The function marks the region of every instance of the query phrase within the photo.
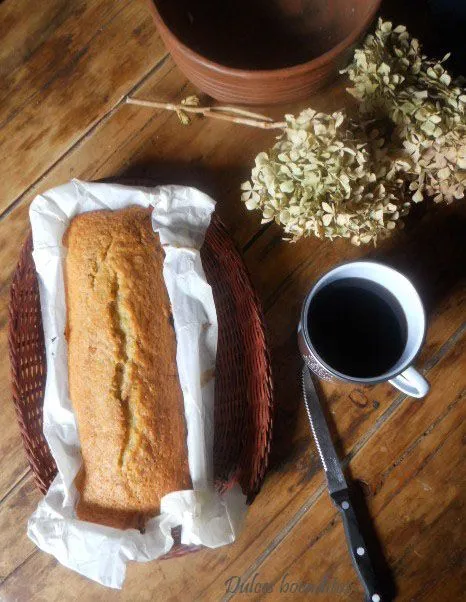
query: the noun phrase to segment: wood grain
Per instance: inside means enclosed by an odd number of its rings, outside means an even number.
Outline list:
[[[10,114],[1,127],[3,159],[0,168],[0,211],[5,210],[74,144],[153,68],[157,65],[165,54],[164,48],[155,30],[147,5],[143,0],[135,0],[131,2],[107,3],[107,16],[90,13],[84,22],[93,35],[83,35],[77,53],[71,49],[68,56],[67,39],[59,34],[46,42],[46,51],[53,53],[50,45],[58,44],[57,52],[68,57],[68,62],[56,70],[52,69],[53,77],[34,92],[12,92],[12,99],[32,93],[30,100],[18,112]],[[35,83],[27,78],[23,85],[29,90]],[[50,68],[54,56],[46,56],[45,60]],[[108,9],[113,4],[113,15]],[[81,38],[79,31],[74,34]]]
[[[5,359],[0,364],[0,377],[2,384],[2,394],[0,398],[0,409],[3,427],[1,431],[0,446],[0,452],[2,456],[2,468],[0,472],[0,510],[2,501],[7,494],[28,471],[29,467],[22,445],[19,429],[14,408],[11,397],[9,363],[6,359],[8,357],[7,334],[6,326],[8,295],[0,293],[0,320],[3,324],[0,330],[0,348]]]
[[[167,57],[143,0],[75,0],[48,0],[35,7],[23,0],[7,0],[0,5],[0,123],[2,152],[0,214],[0,353],[7,355],[6,327],[9,282],[28,226],[28,206],[35,195],[74,177],[90,180],[119,177],[129,182],[175,182],[199,186],[219,200],[217,208],[243,254],[266,311],[276,382],[276,423],[271,470],[262,491],[248,513],[242,533],[233,545],[163,562],[130,565],[122,593],[104,589],[57,564],[53,558],[35,549],[24,533],[26,521],[39,500],[22,448],[9,391],[7,362],[0,366],[2,430],[0,440],[0,526],[3,544],[0,548],[0,598],[7,600],[214,600],[229,596],[224,583],[235,574],[245,583],[259,573],[260,579],[278,583],[287,571],[290,580],[319,583],[326,575],[351,589],[337,599],[358,599],[361,593],[346,551],[341,524],[329,499],[302,407],[297,374],[301,363],[296,346],[295,330],[302,299],[314,280],[324,271],[343,261],[364,256],[387,262],[408,274],[417,285],[426,304],[429,328],[418,363],[432,383],[432,393],[424,400],[409,400],[386,384],[368,388],[327,383],[321,386],[338,450],[366,494],[366,500],[396,579],[400,600],[460,600],[465,576],[464,529],[460,520],[464,511],[464,467],[461,462],[464,439],[465,343],[464,338],[466,205],[460,202],[448,207],[418,206],[403,230],[374,250],[312,239],[293,245],[285,244],[276,225],[261,226],[259,213],[247,212],[239,200],[238,186],[248,175],[255,154],[273,143],[273,134],[200,119],[183,128],[174,115],[125,105],[122,99],[129,92],[141,98],[178,100],[195,91]],[[311,100],[314,108],[329,111],[350,103],[342,81]],[[281,112],[300,110],[296,106],[264,111],[277,118]],[[282,599],[276,590],[264,599]],[[336,599],[320,593],[319,599]]]
[[[106,0],[91,2],[80,0],[70,3],[65,0],[50,0],[44,2],[42,11],[33,11],[30,19],[24,17],[30,3],[25,0],[13,2],[7,0],[2,8],[2,19],[0,23],[0,31],[3,41],[0,51],[0,123],[3,127],[7,121],[24,109],[27,103],[40,101],[48,87],[78,60],[83,51],[101,29],[105,29],[123,7],[125,2],[110,2]]]
[[[35,485],[29,471],[18,483],[14,490],[2,500],[0,508],[0,531],[2,535],[2,546],[0,546],[0,583],[27,559],[36,549],[35,545],[27,538],[25,526],[31,513],[31,509],[35,507],[42,496]],[[22,528],[18,529],[19,524]]]
[[[453,506],[452,513],[459,518],[464,504],[461,493],[465,472],[460,453],[451,454],[462,447],[461,438],[465,431],[465,416],[466,376],[463,369],[466,355],[466,337],[463,333],[457,345],[451,349],[429,374],[433,391],[423,400],[406,399],[350,462],[351,472],[366,484],[366,501],[400,587],[401,599],[413,599],[417,588],[427,588],[438,576],[430,573],[434,565],[445,570],[445,563],[458,560],[464,550],[461,531],[456,528],[455,521],[443,525],[444,531],[437,531],[438,545],[430,550],[435,559],[425,564],[421,573],[414,552],[426,536],[423,530],[428,530],[438,522],[447,507]],[[326,573],[342,584],[351,584],[351,594],[341,599],[354,599],[360,590],[345,547],[343,529],[335,508],[324,490],[316,504],[290,532],[278,548],[274,549],[259,568],[261,581],[280,583],[283,575],[289,573],[288,581],[320,583]],[[449,555],[443,554],[449,542],[455,542]],[[321,599],[332,600],[331,595]]]

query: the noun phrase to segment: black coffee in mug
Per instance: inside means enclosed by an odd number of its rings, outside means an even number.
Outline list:
[[[305,364],[318,378],[369,385],[387,381],[405,394],[422,399],[429,391],[429,384],[412,364],[423,343],[426,324],[425,314],[421,299],[413,285],[404,275],[390,267],[377,262],[362,260],[339,265],[323,275],[312,287],[304,299],[298,329],[298,345]]]
[[[407,341],[407,322],[402,307],[394,295],[382,285],[367,279],[353,277],[340,279],[323,286],[313,297],[309,306],[307,315],[308,321],[307,328],[315,350],[322,360],[335,370],[350,377],[370,378],[379,376],[389,372],[402,356]]]

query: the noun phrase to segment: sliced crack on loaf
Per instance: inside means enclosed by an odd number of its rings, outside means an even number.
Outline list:
[[[123,307],[122,296],[120,292],[118,272],[114,272],[111,288],[108,308],[113,329],[116,351],[116,359],[114,363],[114,372],[112,382],[112,393],[115,397],[115,402],[120,404],[122,413],[124,417],[125,433],[121,448],[119,463],[123,467],[129,442],[132,436],[132,431],[137,428],[136,421],[132,411],[131,389],[129,375],[133,361],[134,335],[131,331],[128,313]]]
[[[161,498],[168,492],[191,488],[187,457],[185,424],[182,395],[176,369],[176,343],[169,302],[162,273],[164,256],[157,236],[152,230],[149,210],[137,206],[114,212],[105,210],[81,214],[73,219],[63,241],[68,248],[65,263],[69,384],[70,398],[76,415],[84,464],[77,479],[80,496],[77,512],[81,519],[122,528],[141,525],[141,521],[159,512]]]

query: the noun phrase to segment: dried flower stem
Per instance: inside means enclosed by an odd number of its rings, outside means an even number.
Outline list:
[[[153,108],[159,108],[176,112],[181,111],[187,113],[199,114],[209,118],[241,124],[262,129],[282,129],[286,127],[286,122],[274,122],[271,118],[234,107],[202,107],[156,101],[151,101],[127,97],[126,103]]]
[[[238,107],[228,106],[216,105],[208,108],[212,111],[218,112],[229,113],[250,117],[256,120],[260,120],[268,122],[273,122],[272,118],[268,116],[253,112]]]

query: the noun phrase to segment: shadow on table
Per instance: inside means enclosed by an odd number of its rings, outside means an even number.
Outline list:
[[[407,26],[409,33],[420,40],[426,55],[440,59],[447,53],[452,53],[446,65],[452,76],[465,75],[466,47],[464,43],[464,31],[466,23],[466,3],[462,0],[409,0],[384,0],[381,7],[380,14],[384,19],[392,21],[395,25],[402,24]]]
[[[240,194],[238,182],[242,182],[247,176],[247,172],[242,168],[229,166],[228,170],[210,169],[197,163],[168,161],[169,162],[143,162],[128,166],[128,168],[117,176],[101,180],[110,183],[117,183],[138,186],[151,186],[175,184],[196,187],[210,196],[217,201],[217,212],[223,220],[227,212],[223,209],[227,203],[232,202],[240,203]]]
[[[428,322],[446,301],[453,292],[466,283],[466,246],[465,242],[466,222],[466,204],[460,201],[450,206],[435,206],[431,202],[416,206],[406,221],[406,228],[390,239],[385,241],[377,248],[368,248],[364,258],[385,263],[399,270],[411,279],[419,292],[425,306]],[[289,466],[299,457],[302,447],[308,445],[308,438],[302,441],[294,440],[298,410],[302,400],[300,373],[302,362],[297,346],[296,332],[291,332],[287,341],[273,350],[273,366],[276,389],[277,411],[274,427],[274,439],[272,447],[271,469],[282,470],[285,464]],[[329,414],[329,424],[337,448],[340,454],[343,448],[331,416]],[[319,467],[313,465],[306,475],[309,480]],[[295,324],[300,319],[296,311]]]
[[[403,239],[400,243],[373,251],[370,255],[372,259],[383,262],[401,271],[413,281],[423,301],[426,311],[428,328],[430,318],[447,302],[449,297],[466,283],[466,246],[465,242],[466,222],[466,209],[463,202],[459,201],[456,205],[435,207],[427,203],[412,213],[407,221]],[[352,495],[355,507],[359,510],[358,518],[377,574],[381,576],[385,595],[382,599],[392,599],[396,594],[396,586],[392,572],[385,558],[382,545],[364,499],[364,492],[360,482],[352,480]]]
[[[428,320],[447,303],[452,294],[465,284],[466,270],[466,206],[461,201],[451,206],[438,206],[428,203],[415,207],[406,222],[405,229],[375,249],[368,249],[364,258],[386,263],[406,274],[414,283],[423,300]],[[276,412],[270,469],[279,472],[292,469],[303,474],[302,481],[310,480],[322,468],[315,452],[303,461],[303,450],[308,449],[310,433],[299,439],[295,437],[299,406],[302,402],[302,391],[299,377],[302,363],[296,343],[296,335],[294,331],[283,345],[273,350],[274,379],[276,386]],[[358,510],[358,517],[376,572],[382,583],[385,599],[392,599],[396,594],[396,587],[392,572],[385,558],[381,542],[378,537],[365,500],[368,494],[362,483],[349,478],[354,504]],[[343,448],[333,417],[324,406],[335,445],[341,456]],[[302,411],[299,415],[303,420],[305,415]]]
[[[383,262],[401,271],[412,280],[423,301],[428,319],[434,314],[439,306],[451,295],[453,291],[466,284],[466,207],[462,200],[450,206],[440,206],[424,205],[410,215],[403,233],[403,240],[392,246],[385,246],[370,253],[369,258]]]

